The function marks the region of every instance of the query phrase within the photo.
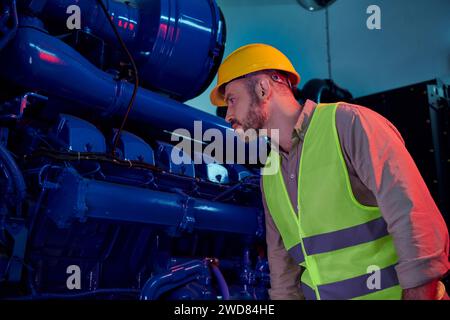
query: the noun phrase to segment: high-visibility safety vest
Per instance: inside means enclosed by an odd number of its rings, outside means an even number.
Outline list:
[[[335,117],[338,104],[320,104],[316,107],[305,136],[299,168],[298,181],[298,210],[294,210],[286,189],[280,167],[275,174],[263,174],[263,186],[266,202],[271,215],[281,235],[285,247],[296,263],[306,268],[301,277],[302,288],[306,299],[400,299],[402,293],[394,267],[397,263],[398,259],[391,235],[387,232],[387,225],[378,208],[363,205],[356,200],[353,194],[346,165],[341,149],[337,131]],[[280,155],[272,149],[266,167],[273,161],[280,161]]]

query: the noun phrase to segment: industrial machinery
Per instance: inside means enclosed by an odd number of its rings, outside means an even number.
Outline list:
[[[180,165],[172,161],[171,133],[178,128],[194,131],[194,120],[202,120],[203,130],[214,128],[226,134],[232,130],[222,119],[187,106],[183,102],[200,94],[210,84],[222,59],[225,42],[225,20],[214,0],[139,0],[133,1],[89,0],[5,0],[0,3],[0,299],[7,299],[181,299],[267,299],[269,272],[264,246],[263,217],[259,195],[259,171],[255,167],[235,164],[195,163],[191,157]]]
[[[354,99],[354,103],[366,106],[381,114],[390,120],[400,132],[405,141],[406,146],[414,159],[420,172],[448,225],[450,225],[450,203],[448,197],[450,190],[450,139],[448,133],[450,129],[449,121],[450,117],[450,85],[447,79],[434,79]],[[414,110],[415,117],[404,117],[410,110]]]

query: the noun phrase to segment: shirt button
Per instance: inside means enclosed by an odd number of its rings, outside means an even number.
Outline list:
[[[290,176],[290,179],[294,179],[295,177],[294,173],[293,175],[292,173]]]

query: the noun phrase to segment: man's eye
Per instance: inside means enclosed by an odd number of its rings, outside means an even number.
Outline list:
[[[229,101],[229,103],[234,104],[235,102],[235,98],[230,98]]]

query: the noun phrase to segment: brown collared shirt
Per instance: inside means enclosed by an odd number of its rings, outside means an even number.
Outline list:
[[[342,150],[348,170],[353,193],[359,202],[368,206],[378,206],[388,226],[388,232],[392,235],[399,259],[396,269],[400,284],[403,289],[416,287],[443,276],[450,268],[448,259],[449,249],[449,237],[447,227],[428,189],[404,143],[400,133],[389,121],[374,111],[362,106],[340,103],[336,112],[336,125]],[[266,224],[266,237],[271,280],[271,288],[269,294],[271,299],[302,299],[303,295],[300,288],[300,281],[301,268],[296,265],[285,249],[279,232],[272,219],[263,196]],[[313,101],[307,100],[300,114],[292,135],[293,145],[289,154],[280,150],[282,174],[293,208],[297,208],[297,192],[298,172],[303,140],[316,105]],[[264,196],[262,183],[261,190]]]

